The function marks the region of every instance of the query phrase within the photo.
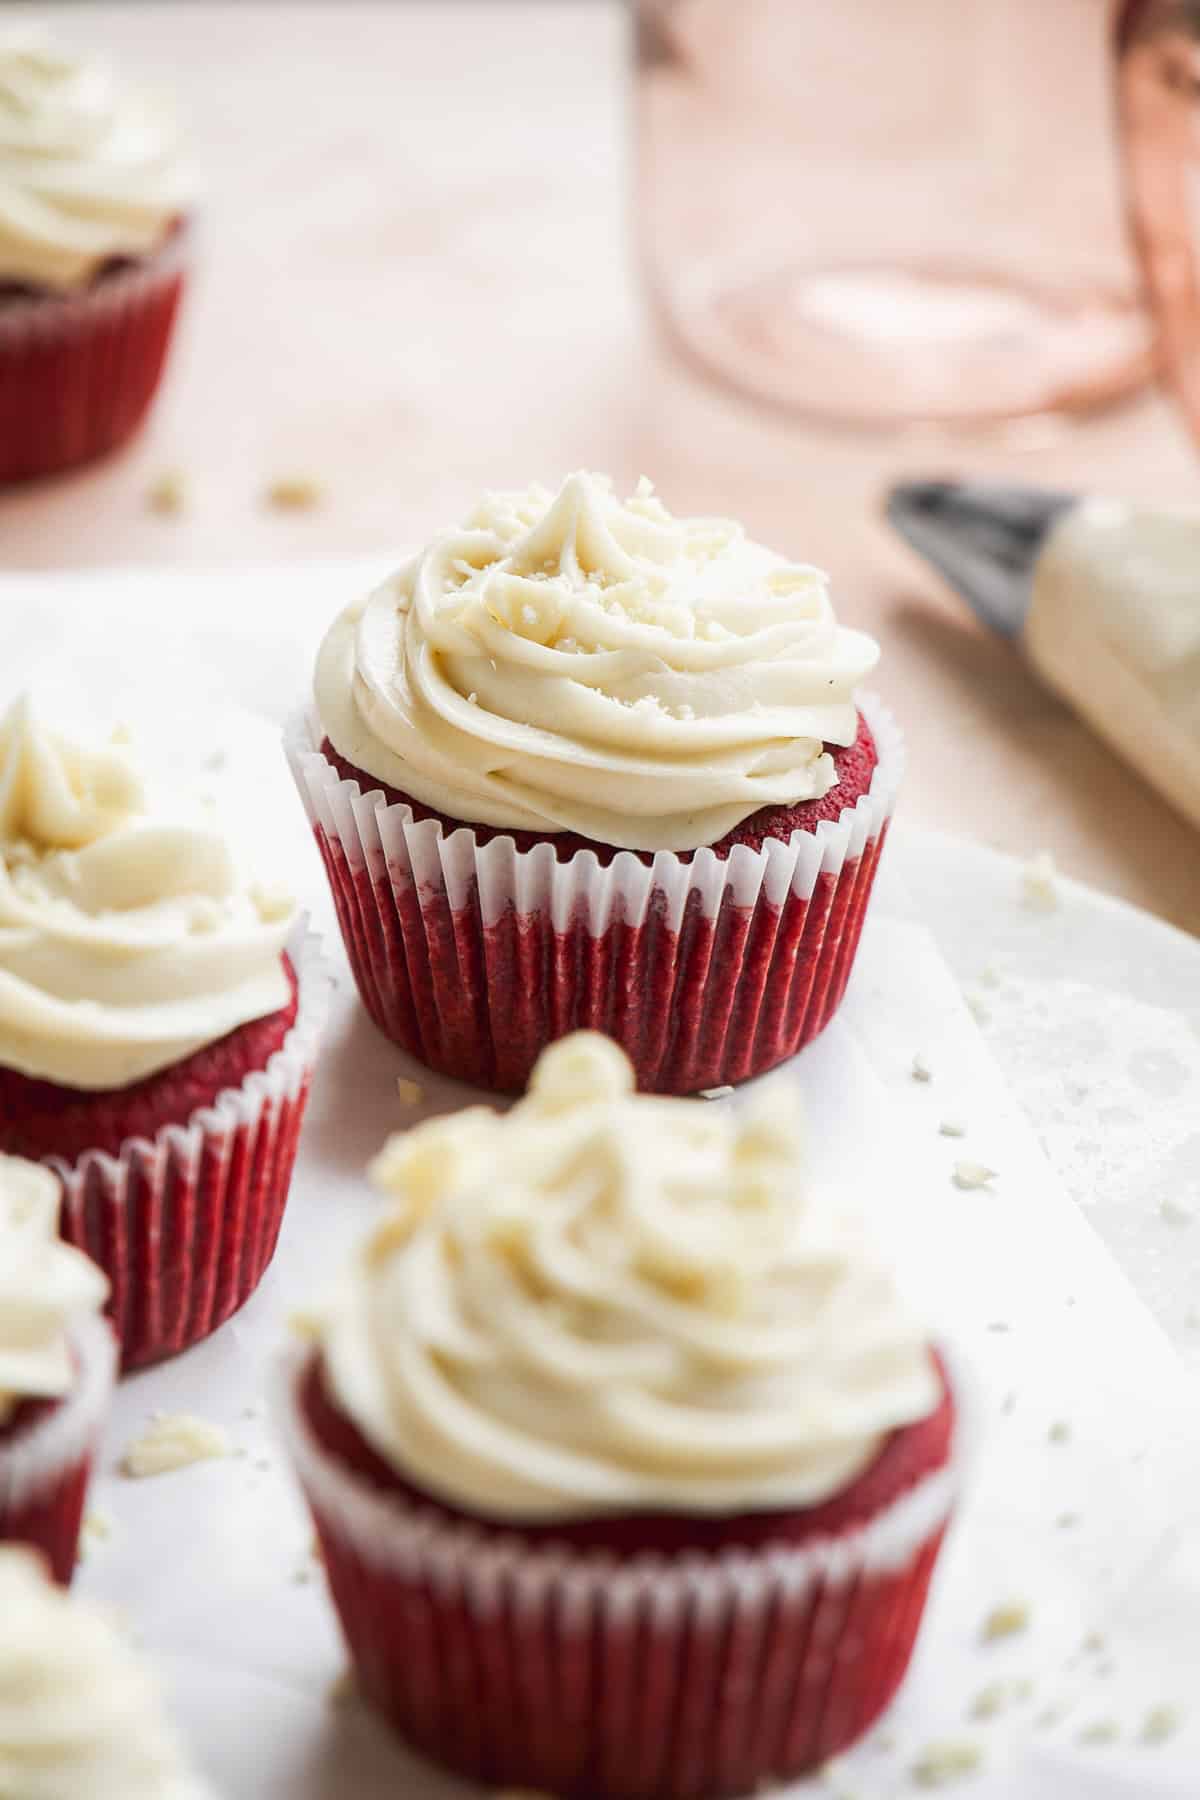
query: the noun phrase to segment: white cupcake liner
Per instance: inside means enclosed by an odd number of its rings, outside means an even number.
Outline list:
[[[297,977],[298,1011],[290,1032],[266,1065],[192,1115],[185,1125],[165,1125],[153,1138],[127,1139],[117,1156],[92,1150],[70,1165],[57,1157],[45,1158],[62,1182],[61,1235],[89,1255],[107,1273],[112,1289],[109,1310],[121,1345],[124,1368],[170,1356],[209,1335],[249,1298],[269,1264],[278,1237],[321,1034],[327,1018],[335,978],[317,937],[300,921],[288,949]]]
[[[284,738],[292,772],[326,864],[347,949],[365,1005],[386,1034],[435,1068],[490,1086],[518,1090],[543,1044],[576,1027],[605,1030],[628,1049],[643,1087],[684,1093],[745,1078],[773,1066],[815,1036],[836,1010],[848,977],[879,852],[905,766],[903,739],[890,713],[872,696],[859,701],[879,756],[868,791],[836,818],[755,849],[739,844],[724,858],[703,847],[689,860],[661,851],[649,862],[622,850],[604,867],[590,850],[559,863],[551,841],[520,851],[510,835],[481,842],[469,826],[446,833],[439,820],[416,820],[410,807],[342,777],[320,750],[320,723],[307,712],[291,719]]]
[[[0,1437],[0,1541],[28,1542],[46,1553],[60,1581],[68,1580],[73,1563],[88,1476],[107,1418],[117,1369],[117,1344],[108,1322],[89,1315],[72,1326],[69,1334],[78,1372],[74,1388],[37,1421],[9,1438]]]
[[[313,1353],[302,1349],[288,1356],[279,1375],[278,1410],[287,1447],[318,1527],[334,1600],[366,1695],[412,1743],[478,1780],[601,1796],[741,1792],[762,1780],[791,1778],[852,1743],[887,1705],[907,1667],[938,1550],[961,1486],[971,1436],[954,1376],[957,1417],[952,1458],[865,1523],[815,1543],[701,1553],[617,1555],[489,1533],[375,1488],[346,1468],[319,1443],[303,1409],[302,1391]]]

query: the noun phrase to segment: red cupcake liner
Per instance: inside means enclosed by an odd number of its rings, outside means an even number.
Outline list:
[[[314,935],[304,932],[290,952],[298,976],[298,1011],[290,1033],[266,1065],[181,1125],[164,1126],[153,1138],[128,1139],[117,1156],[94,1150],[70,1165],[57,1158],[44,1159],[62,1181],[61,1236],[88,1254],[105,1272],[111,1284],[109,1311],[120,1342],[124,1370],[169,1357],[207,1337],[240,1308],[255,1290],[273,1256],[288,1194],[318,1046],[332,988],[332,975]]]
[[[61,1400],[36,1405],[28,1422],[19,1419],[0,1432],[0,1542],[24,1543],[44,1554],[56,1581],[68,1586],[74,1571],[84,1506],[94,1457],[105,1425],[116,1374],[117,1348],[111,1329],[102,1318],[86,1318],[70,1334],[79,1374],[74,1390]]]
[[[104,275],[94,286],[78,294],[10,301],[0,305],[0,486],[52,474],[106,454],[129,437],[144,417],[161,377],[184,286],[189,232],[182,227],[152,256],[128,268]]]
[[[603,868],[590,850],[559,863],[549,842],[519,852],[510,836],[482,843],[468,826],[450,832],[342,776],[320,751],[317,724],[306,715],[291,721],[286,738],[289,760],[325,863],[346,948],[362,1000],[375,1023],[391,1039],[435,1070],[488,1088],[520,1091],[544,1045],[577,1028],[610,1034],[630,1055],[642,1090],[679,1094],[739,1082],[776,1066],[818,1035],[833,1016],[845,992],[904,762],[902,737],[886,708],[868,697],[860,705],[875,738],[878,759],[869,790],[838,818],[756,849],[737,844],[725,858],[703,848],[688,861],[662,851],[650,863],[624,851]]]
[[[957,1433],[954,1462],[928,1474],[864,1525],[801,1545],[624,1559],[552,1543],[532,1548],[509,1536],[480,1530],[375,1488],[325,1450],[309,1423],[302,1398],[311,1360],[302,1352],[286,1365],[282,1410],[286,1440],[315,1520],[332,1595],[363,1694],[411,1746],[473,1780],[604,1800],[667,1800],[744,1793],[762,1782],[796,1778],[855,1742],[889,1704],[908,1667],[932,1575],[959,1485]]]

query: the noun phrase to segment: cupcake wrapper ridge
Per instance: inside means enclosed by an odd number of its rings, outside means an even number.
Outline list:
[[[185,283],[191,232],[186,226],[146,260],[102,279],[98,285],[78,295],[13,301],[0,306],[0,486],[53,474],[104,455],[128,438],[139,425],[159,384]]]
[[[806,1546],[626,1560],[487,1534],[371,1488],[322,1448],[306,1420],[301,1394],[309,1353],[288,1357],[280,1377],[279,1408],[287,1445],[316,1523],[332,1595],[364,1694],[412,1746],[477,1781],[608,1800],[672,1800],[748,1792],[761,1781],[790,1779],[820,1764],[866,1732],[898,1689],[910,1659],[934,1566],[960,1484],[961,1454],[923,1479],[865,1526]]]
[[[71,1341],[79,1372],[74,1390],[27,1429],[0,1441],[0,1541],[26,1544],[45,1555],[56,1581],[68,1585],[74,1571],[85,1499],[94,1457],[106,1422],[116,1374],[117,1345],[109,1324],[100,1318],[86,1318],[71,1330]]]
[[[724,859],[703,848],[689,862],[662,851],[649,863],[622,851],[605,867],[587,850],[560,864],[550,841],[520,852],[508,836],[482,844],[467,825],[446,834],[438,820],[415,821],[411,809],[341,777],[320,750],[319,724],[307,713],[291,720],[285,737],[289,761],[327,870],[349,958],[364,1005],[384,1034],[432,1068],[485,1087],[519,1092],[543,1046],[576,1028],[604,1031],[626,1048],[643,1090],[683,1093],[742,1081],[777,1065],[822,1031],[843,997],[904,764],[903,739],[889,712],[866,695],[859,704],[875,738],[878,760],[868,792],[837,819],[755,849],[739,844]]]
[[[73,1164],[49,1158],[62,1183],[61,1235],[99,1263],[111,1282],[110,1312],[127,1369],[172,1356],[209,1335],[243,1305],[258,1285],[274,1253],[292,1175],[319,1042],[334,981],[317,937],[300,925],[289,949],[298,977],[298,1012],[287,1039],[266,1065],[180,1126],[165,1126],[153,1139],[129,1139],[116,1157],[93,1150]]]

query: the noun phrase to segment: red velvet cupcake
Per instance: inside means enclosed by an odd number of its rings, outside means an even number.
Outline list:
[[[107,1295],[107,1281],[91,1260],[58,1239],[59,1188],[53,1174],[31,1163],[0,1155],[0,1542],[25,1543],[43,1553],[57,1581],[67,1584],[72,1576],[92,1459],[107,1415],[115,1373],[116,1349],[111,1330],[98,1315]]]
[[[330,983],[315,940],[304,934],[288,898],[242,881],[226,842],[207,816],[152,814],[139,777],[123,751],[79,747],[44,726],[20,700],[0,728],[0,1151],[41,1159],[62,1181],[62,1235],[92,1256],[111,1280],[110,1306],[126,1368],[173,1353],[209,1334],[249,1298],[273,1254],[286,1200]]]
[[[632,1095],[633,1069],[609,1039],[581,1033],[544,1054],[528,1097],[503,1119],[479,1107],[391,1140],[374,1173],[398,1203],[373,1229],[308,1347],[288,1361],[282,1398],[287,1439],[317,1525],[333,1597],[364,1696],[420,1751],[477,1781],[610,1800],[734,1794],[801,1775],[853,1743],[883,1711],[903,1679],[960,1478],[958,1404],[945,1366],[865,1252],[855,1225],[803,1189],[794,1095],[775,1089],[745,1113]]]
[[[102,63],[70,57],[27,26],[0,30],[0,485],[58,472],[104,454],[125,440],[141,422],[160,380],[185,280],[191,186],[179,165],[175,129],[163,110],[148,97],[118,83]]]
[[[903,764],[901,739],[886,710],[857,691],[878,652],[869,639],[836,625],[820,572],[783,561],[723,521],[673,520],[646,485],[622,504],[601,478],[573,475],[557,494],[490,495],[463,529],[447,533],[334,624],[318,659],[315,709],[288,728],[288,755],[326,867],[362,1001],[386,1035],[437,1070],[486,1087],[519,1091],[544,1045],[578,1027],[605,1031],[628,1052],[643,1090],[685,1093],[743,1080],[783,1061],[824,1028],[844,994]]]

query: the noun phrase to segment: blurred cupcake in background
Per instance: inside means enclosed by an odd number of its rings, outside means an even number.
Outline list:
[[[375,1163],[375,1180],[395,1201],[363,1242],[329,1311],[307,1322],[309,1342],[287,1364],[283,1415],[290,1448],[314,1516],[335,1603],[365,1697],[419,1750],[479,1781],[606,1800],[735,1794],[814,1768],[862,1734],[893,1697],[907,1666],[960,1476],[958,1403],[944,1363],[849,1219],[806,1182],[793,1091],[776,1087],[744,1111],[634,1095],[631,1064],[610,1040],[588,1032],[564,1039],[540,1059],[528,1096],[505,1117],[478,1106],[393,1139]]]
[[[25,697],[0,721],[0,1150],[48,1163],[62,1180],[62,1234],[93,1257],[112,1281],[111,1309],[126,1367],[171,1354],[207,1335],[244,1303],[265,1272],[278,1236],[331,984],[316,941],[303,930],[289,894],[248,879],[211,810],[167,794],[152,800],[147,780],[124,746],[77,744],[43,722]]]
[[[116,1348],[111,1330],[100,1316],[109,1282],[89,1258],[58,1239],[59,1182],[53,1173],[23,1160],[0,1155],[0,1541],[25,1543],[43,1553],[56,1579],[66,1585],[73,1574],[90,1467],[107,1415],[115,1373]],[[0,1794],[19,1791],[4,1784],[3,1734],[0,1730]],[[10,1621],[0,1602],[1,1641]]]
[[[180,159],[176,127],[162,103],[121,80],[102,60],[73,54],[30,25],[0,25],[0,485],[61,471],[104,454],[124,441],[139,425],[160,380],[184,283],[194,186]]]
[[[437,1070],[490,1088],[520,1090],[543,1046],[577,1027],[603,1030],[627,1050],[643,1090],[684,1093],[743,1080],[778,1064],[825,1028],[845,990],[903,765],[902,738],[886,709],[859,690],[879,656],[872,639],[837,622],[824,574],[753,543],[735,521],[673,517],[645,481],[623,501],[605,478],[577,472],[559,489],[487,494],[462,527],[441,533],[374,593],[351,604],[331,627],[317,661],[314,710],[292,722],[289,759],[323,856],[363,1004],[384,1033]]]
[[[216,1800],[209,1789],[189,1769],[149,1672],[98,1608],[62,1593],[45,1579],[35,1558],[24,1552],[0,1549],[0,1794],[15,1800]]]

